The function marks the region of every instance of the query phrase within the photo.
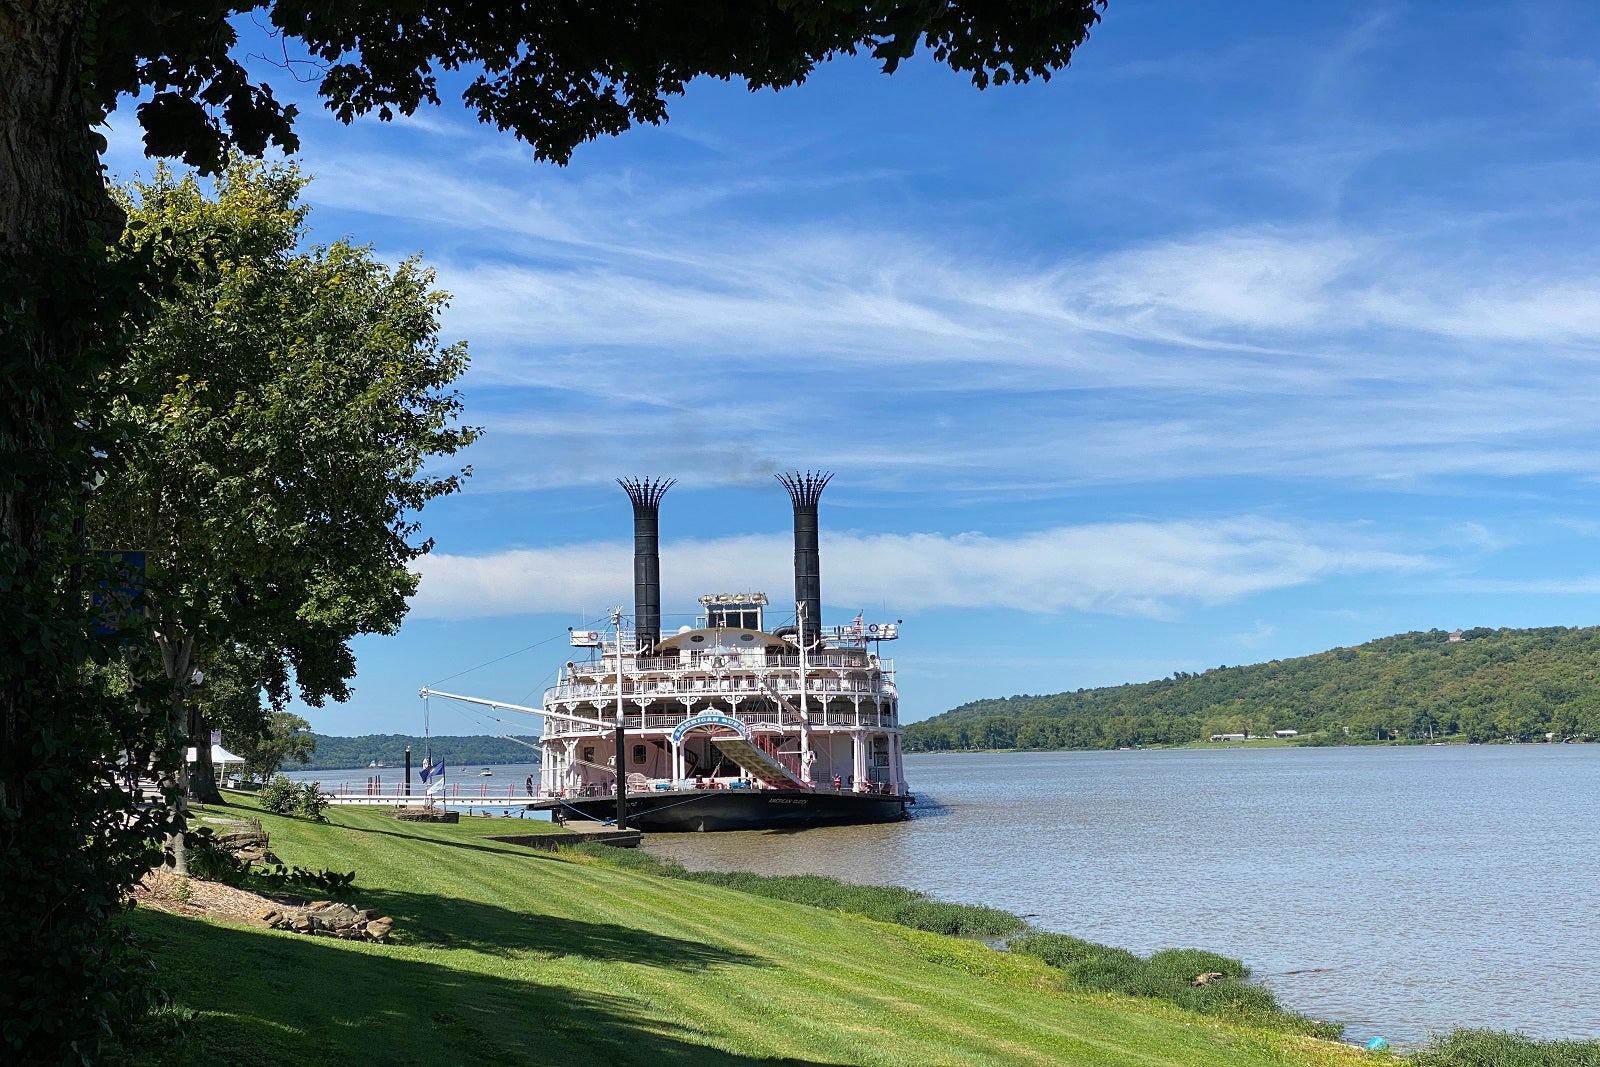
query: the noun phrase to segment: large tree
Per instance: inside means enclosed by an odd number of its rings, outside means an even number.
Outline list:
[[[305,46],[322,66],[321,95],[338,116],[407,113],[438,96],[437,71],[465,71],[464,103],[481,117],[529,141],[541,158],[564,162],[584,140],[666,119],[666,101],[699,75],[741,80],[753,88],[793,86],[832,55],[867,51],[889,72],[920,48],[983,85],[1042,77],[1063,67],[1096,21],[1103,0],[772,0],[505,3],[500,0],[285,0],[233,3],[210,0],[0,0],[0,580],[7,606],[0,647],[0,912],[11,959],[24,968],[0,986],[0,1043],[38,1059],[92,1054],[126,997],[108,953],[106,919],[144,851],[150,827],[131,824],[104,762],[117,743],[149,747],[152,733],[140,730],[138,690],[115,695],[84,682],[83,663],[96,653],[77,594],[93,568],[80,558],[73,526],[100,450],[97,428],[74,419],[102,364],[120,364],[127,333],[150,308],[147,277],[106,257],[123,223],[100,178],[98,124],[119,100],[142,93],[137,112],[149,151],[215,170],[232,147],[256,155],[274,143],[292,150],[294,113],[235,58],[232,18],[250,12]]]
[[[307,211],[297,198],[306,181],[296,168],[235,160],[220,174],[209,197],[198,179],[159,168],[154,179],[117,191],[131,224],[123,244],[136,251],[152,240],[183,264],[119,366],[108,371],[94,420],[117,432],[105,474],[89,501],[89,533],[101,546],[142,549],[147,568],[145,593],[168,688],[174,725],[199,755],[190,790],[216,802],[206,724],[190,683],[194,670],[246,652],[274,706],[282,708],[293,686],[312,705],[345,697],[356,665],[348,643],[354,635],[395,631],[418,581],[408,565],[431,546],[417,539],[416,511],[459,486],[458,473],[426,473],[424,464],[465,447],[474,434],[455,425],[460,400],[447,388],[466,366],[465,346],[439,343],[437,317],[446,295],[432,289],[433,273],[410,259],[391,269],[348,240],[306,249]]]

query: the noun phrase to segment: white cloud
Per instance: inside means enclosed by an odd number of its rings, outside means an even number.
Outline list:
[[[1243,231],[1217,233],[1114,254],[1096,266],[1092,298],[1103,307],[1137,319],[1167,315],[1204,329],[1235,328],[1273,332],[1325,325],[1339,281],[1370,254],[1359,242],[1347,239]]]
[[[1307,528],[1262,518],[1248,517],[1222,521],[1109,523],[1057,528],[1009,538],[981,534],[825,535],[823,583],[826,602],[851,608],[882,603],[894,611],[975,608],[1041,612],[1082,611],[1125,616],[1168,617],[1188,605],[1227,602],[1340,574],[1416,570],[1429,566],[1422,557],[1386,548],[1356,530]],[[423,579],[411,614],[425,618],[462,618],[546,612],[595,615],[613,603],[631,603],[629,546],[602,542],[546,548],[514,549],[482,556],[433,554],[418,562]],[[792,542],[785,536],[769,535],[668,543],[662,547],[663,602],[671,622],[673,605],[689,606],[700,593],[761,590],[780,606],[790,599]]]

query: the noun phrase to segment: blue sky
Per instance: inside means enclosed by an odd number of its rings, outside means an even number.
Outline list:
[[[466,490],[422,515],[436,547],[400,634],[358,641],[360,671],[350,703],[306,712],[321,733],[418,731],[420,685],[533,704],[566,657],[565,630],[631,604],[631,515],[616,476],[677,477],[661,512],[665,624],[685,623],[700,592],[760,589],[792,611],[790,512],[777,469],[836,471],[821,505],[825,621],[904,619],[896,656],[907,720],[978,698],[1099,686],[1320,651],[1410,629],[1600,623],[1600,367],[1600,20],[1591,4],[1113,4],[1071,68],[1050,82],[979,91],[926,60],[886,78],[864,59],[826,65],[806,85],[777,94],[697,82],[671,109],[671,123],[584,146],[563,170],[448,104],[400,122],[339,125],[305,94],[300,129],[314,236],[368,241],[388,260],[421,251],[453,298],[444,335],[470,343],[466,421],[485,428]],[[145,170],[130,116],[114,120],[109,164],[118,177]],[[496,722],[434,705],[434,732],[500,732]]]

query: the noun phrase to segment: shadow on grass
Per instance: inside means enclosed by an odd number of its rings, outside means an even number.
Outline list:
[[[370,889],[360,892],[360,905],[377,909],[396,920],[396,931],[402,944],[423,947],[464,948],[500,957],[541,956],[579,956],[597,960],[634,962],[690,971],[716,965],[749,965],[761,962],[758,958],[706,944],[622,926],[547,915],[528,914],[472,900],[383,889]]]
[[[518,855],[533,858],[550,858],[549,853],[500,842],[491,836],[455,839],[423,833],[409,833],[398,830],[340,822],[335,824],[339,829],[353,832],[399,838],[439,846],[491,853],[499,855]],[[562,837],[571,836],[563,832],[553,832],[550,836]],[[504,833],[502,826],[496,825],[493,830]],[[504,820],[506,826],[514,825],[514,820]],[[396,826],[403,826],[407,824],[397,822]]]
[[[269,934],[139,909],[129,921],[145,940],[176,1003],[197,1012],[180,1046],[153,1051],[143,1062],[157,1064],[424,1064],[478,1061],[497,1064],[728,1066],[739,1064],[805,1067],[822,1061],[737,1055],[711,1046],[693,1029],[657,1010],[643,997],[558,987],[516,976],[511,965],[503,977],[393,956],[383,949],[359,950],[326,940]],[[569,929],[563,934],[593,947],[596,941]],[[620,948],[620,937],[601,939],[600,949]]]

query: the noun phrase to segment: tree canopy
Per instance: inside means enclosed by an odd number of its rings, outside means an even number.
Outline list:
[[[193,667],[211,665],[227,650],[239,650],[260,672],[255,681],[281,709],[293,685],[311,705],[345,697],[356,666],[348,643],[354,635],[396,630],[418,579],[406,566],[431,546],[417,538],[416,511],[459,486],[460,473],[426,474],[425,462],[452,455],[471,441],[474,431],[455,425],[461,403],[449,386],[466,366],[465,347],[439,342],[437,318],[446,296],[432,289],[433,274],[412,258],[392,270],[349,241],[305,248],[307,211],[298,199],[306,180],[293,165],[270,166],[237,160],[220,173],[209,196],[198,180],[159,168],[154,179],[117,192],[131,223],[123,242],[134,252],[151,240],[183,267],[120,366],[110,371],[90,418],[117,431],[105,475],[89,501],[89,533],[104,548],[142,548],[147,561],[146,593],[167,672],[180,696]],[[210,731],[202,723],[190,723],[191,744]]]
[[[466,73],[462,101],[481,119],[528,141],[540,158],[564,163],[581,142],[667,119],[667,101],[699,76],[744,81],[752,90],[801,84],[819,63],[838,55],[866,52],[889,74],[921,48],[979,86],[1044,79],[1065,66],[1097,20],[1105,0],[1037,0],[1003,3],[980,0],[875,0],[854,5],[818,0],[744,0],[734,3],[687,4],[660,0],[619,5],[570,0],[512,6],[487,0],[455,4],[280,0],[223,4],[190,0],[160,6],[160,18],[140,3],[107,9],[101,16],[106,43],[97,59],[97,82],[111,95],[151,92],[137,110],[151,155],[178,156],[199,167],[211,166],[232,146],[257,155],[271,142],[292,150],[294,109],[281,103],[231,52],[238,39],[229,17],[259,11],[278,34],[301,43],[320,66],[319,93],[342,121],[373,112],[386,119],[440,100],[440,71]]]

